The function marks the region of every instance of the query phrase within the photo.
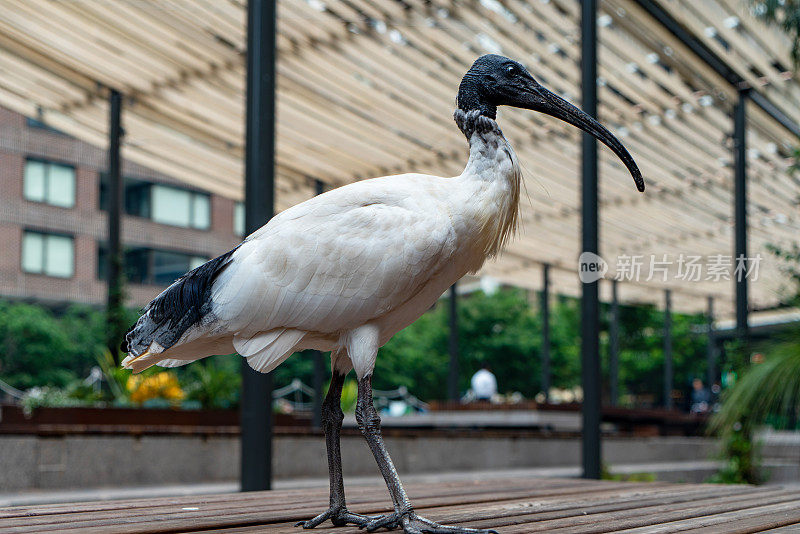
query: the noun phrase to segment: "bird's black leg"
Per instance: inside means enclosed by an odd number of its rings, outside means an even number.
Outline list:
[[[373,403],[371,380],[371,374],[358,381],[358,397],[355,415],[360,429],[366,440],[377,462],[380,471],[384,478],[395,508],[395,512],[369,521],[364,527],[367,531],[371,532],[381,528],[391,528],[401,527],[406,534],[498,534],[492,530],[475,529],[441,525],[416,514],[410,501],[403,487],[398,474],[389,455],[382,438],[380,425],[381,421]]]
[[[340,444],[340,436],[344,414],[341,408],[341,394],[345,375],[334,369],[328,392],[322,406],[322,424],[325,435],[329,469],[330,491],[330,508],[321,514],[309,520],[300,522],[296,525],[307,529],[314,528],[328,519],[336,526],[343,526],[349,524],[364,526],[370,521],[376,518],[349,512],[346,507],[342,471],[342,466]]]

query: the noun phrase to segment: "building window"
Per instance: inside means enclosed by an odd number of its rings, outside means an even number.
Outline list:
[[[242,237],[245,235],[245,211],[243,202],[236,202],[234,207],[233,220],[233,226],[235,235]]]
[[[60,131],[56,129],[42,121],[38,119],[31,117],[26,117],[26,124],[28,127],[46,131],[61,135],[67,135]]]
[[[171,283],[187,272],[205,263],[207,258],[168,251],[152,250],[152,282],[158,285],[167,285]]]
[[[74,241],[72,237],[31,231],[25,231],[23,235],[22,248],[22,258],[21,265],[24,272],[47,275],[55,277],[68,278],[72,277],[74,273]]]
[[[204,230],[210,228],[210,199],[209,195],[172,187],[160,185],[153,185],[151,189],[151,217],[153,221],[174,226],[189,227]]]
[[[210,194],[133,179],[125,178],[124,182],[125,192],[125,212],[129,215],[147,218],[162,224],[205,230],[210,229],[211,223]],[[107,175],[102,174],[100,184],[100,207],[103,211],[108,209],[108,198]]]
[[[61,207],[70,208],[75,205],[75,167],[40,160],[28,159],[25,164],[24,177],[24,198],[31,201],[45,203]]]
[[[127,280],[132,283],[155,285],[169,285],[184,274],[208,261],[207,257],[180,252],[145,248],[133,248],[125,251],[125,272]],[[105,245],[100,245],[98,257],[98,277],[105,280],[107,276],[107,261],[108,253]]]

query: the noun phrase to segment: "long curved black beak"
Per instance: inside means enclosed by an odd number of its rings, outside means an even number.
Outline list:
[[[552,116],[579,128],[595,137],[613,151],[623,162],[633,177],[638,191],[643,192],[646,188],[641,172],[630,154],[618,139],[605,127],[595,119],[569,102],[546,89],[531,79],[531,85],[529,89],[516,95],[509,99],[508,105],[537,111]]]

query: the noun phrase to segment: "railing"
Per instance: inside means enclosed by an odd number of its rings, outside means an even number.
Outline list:
[[[408,389],[403,385],[394,390],[373,390],[373,397],[375,404],[378,409],[389,409],[392,402],[402,401],[417,411],[428,411],[430,406],[409,393]]]
[[[0,391],[9,396],[15,399],[19,400],[23,398],[24,392],[12,386],[1,380],[0,381]]]
[[[312,411],[314,406],[313,400],[315,394],[313,388],[305,384],[299,379],[295,379],[288,385],[273,391],[273,400],[280,399],[289,404],[293,411],[302,412]],[[429,405],[411,394],[406,387],[401,386],[394,390],[373,390],[374,403],[379,410],[390,409],[393,402],[403,402],[416,411],[429,411]]]
[[[289,385],[272,391],[273,400],[282,399],[290,405],[293,411],[304,412],[312,411],[314,406],[314,389],[306,385],[299,379],[295,378]],[[303,395],[309,398],[309,401],[303,401]],[[294,400],[289,400],[290,396]]]

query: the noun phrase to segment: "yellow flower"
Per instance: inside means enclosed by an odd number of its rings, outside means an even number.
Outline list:
[[[161,399],[177,403],[181,401],[185,395],[178,382],[177,377],[172,373],[166,371],[142,377],[141,375],[131,375],[128,380],[126,386],[130,394],[131,401],[135,403],[140,404],[148,400],[155,399]]]

